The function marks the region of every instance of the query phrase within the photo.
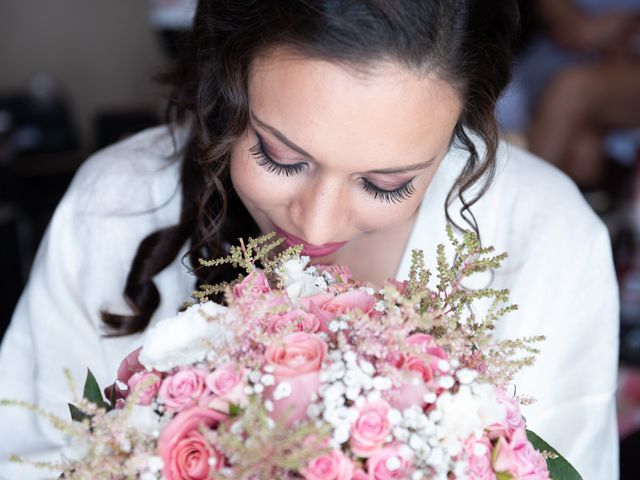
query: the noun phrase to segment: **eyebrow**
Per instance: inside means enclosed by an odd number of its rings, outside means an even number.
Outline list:
[[[267,124],[261,120],[252,112],[250,114],[252,118],[259,126],[268,131],[284,144],[301,155],[309,159],[313,160],[313,158],[310,154],[290,140],[285,135],[275,128]],[[435,162],[436,156],[427,161],[397,168],[386,168],[367,171],[366,173],[379,174],[391,174],[404,173],[422,169],[430,166]]]

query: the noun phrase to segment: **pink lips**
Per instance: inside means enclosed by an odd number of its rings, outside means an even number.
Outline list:
[[[312,245],[297,237],[288,233],[277,227],[275,227],[276,233],[284,238],[285,242],[288,246],[303,245],[302,255],[306,255],[312,257],[322,257],[334,253],[344,246],[348,242],[329,243],[319,246]]]

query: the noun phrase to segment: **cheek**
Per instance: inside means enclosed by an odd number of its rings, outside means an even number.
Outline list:
[[[416,213],[419,208],[431,178],[431,176],[428,180],[415,185],[415,191],[411,197],[397,203],[388,203],[377,200],[372,197],[359,195],[357,217],[362,230],[370,232],[381,230],[388,230],[403,224],[409,220]]]
[[[233,186],[241,199],[250,212],[254,215],[256,209],[267,210],[271,207],[285,203],[288,192],[280,178],[267,172],[257,164],[250,152],[248,143],[245,139],[234,147],[231,154],[230,169],[230,175]]]
[[[372,232],[380,230],[386,230],[402,224],[408,220],[416,211],[420,202],[410,202],[405,201],[397,204],[389,204],[370,199],[366,208],[360,208],[360,225],[362,230]]]

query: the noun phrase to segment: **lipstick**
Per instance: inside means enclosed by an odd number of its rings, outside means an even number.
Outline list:
[[[311,257],[320,257],[332,254],[344,246],[348,242],[328,243],[320,246],[312,245],[297,237],[283,230],[276,226],[275,230],[278,235],[284,238],[285,243],[289,246],[302,245],[303,247],[302,254]]]

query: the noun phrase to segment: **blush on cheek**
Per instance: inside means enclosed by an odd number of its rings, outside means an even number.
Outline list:
[[[238,193],[245,196],[250,193],[260,191],[255,188],[260,183],[261,173],[261,169],[257,164],[250,151],[250,144],[249,139],[245,136],[242,140],[237,143],[232,149],[230,157],[230,175],[232,183]]]
[[[263,233],[272,231],[274,227],[270,217],[275,209],[287,203],[288,189],[283,185],[282,178],[267,172],[257,164],[250,151],[251,142],[246,136],[232,148],[230,159],[230,178],[234,188],[242,202]]]
[[[358,211],[363,212],[359,217],[359,223],[363,231],[373,233],[387,230],[391,230],[404,224],[414,217],[418,210],[422,199],[422,194],[416,190],[415,197],[399,203],[385,203],[372,198],[366,202],[367,204],[362,206]]]

